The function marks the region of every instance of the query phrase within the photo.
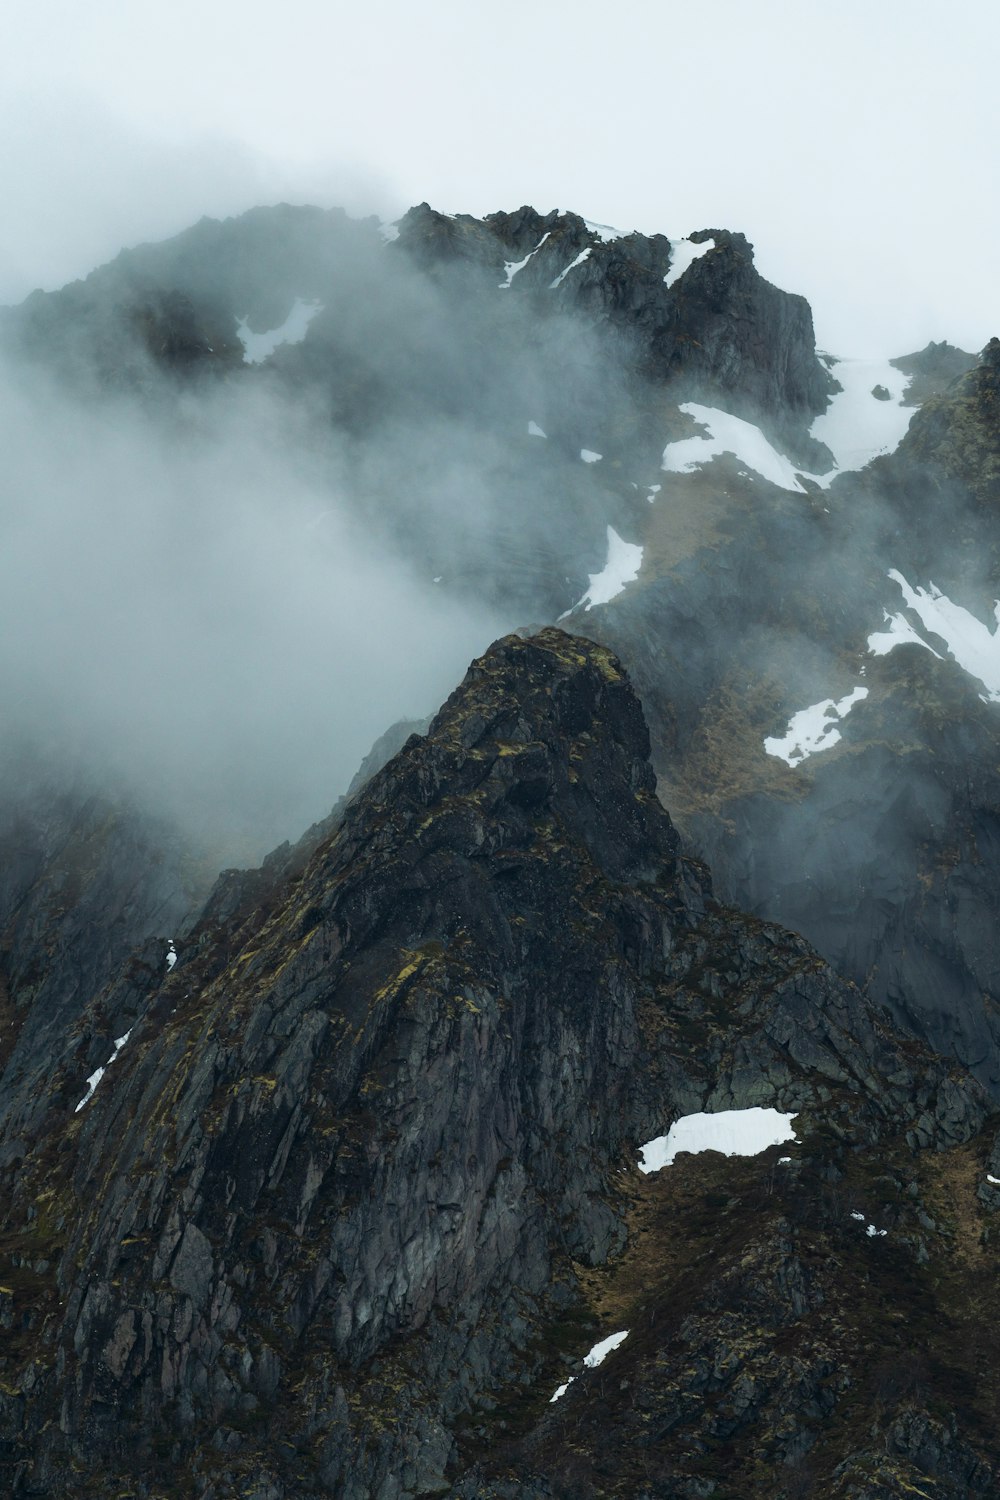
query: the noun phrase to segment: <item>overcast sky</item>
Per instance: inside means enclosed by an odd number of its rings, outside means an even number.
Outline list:
[[[604,223],[679,236],[701,227],[740,228],[755,242],[758,268],[771,280],[810,297],[820,345],[842,354],[900,353],[941,337],[974,349],[1000,330],[997,287],[1000,8],[991,0],[742,0],[514,0],[488,5],[468,0],[211,0],[6,0],[0,68],[1,187],[5,233],[0,238],[0,301],[79,276],[126,244],[173,233],[204,213],[221,216],[283,197],[393,216],[415,201],[477,214],[530,202],[541,210],[567,206]]]

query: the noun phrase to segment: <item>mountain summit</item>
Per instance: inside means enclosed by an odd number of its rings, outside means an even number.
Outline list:
[[[2,1272],[11,1330],[1,1399],[15,1493],[87,1493],[74,1472],[146,1493],[234,1494],[507,1494],[596,1493],[614,1451],[614,1494],[692,1485],[751,1453],[797,1468],[824,1428],[824,1469],[865,1467],[890,1436],[900,1472],[917,1474],[932,1433],[940,1478],[991,1473],[972,1412],[955,1433],[928,1414],[942,1377],[933,1370],[914,1388],[903,1433],[857,1431],[853,1414],[920,1328],[959,1370],[976,1368],[964,1287],[948,1294],[948,1328],[935,1328],[920,1266],[943,1253],[925,1222],[934,1193],[963,1191],[965,1166],[991,1149],[980,1091],[901,1039],[797,937],[717,905],[656,798],[643,716],[620,663],[603,647],[554,631],[501,641],[476,663],[422,738],[414,735],[313,848],[218,890],[176,953],[128,970],[81,1015],[79,1048],[48,1081],[37,1138],[8,1181]],[[679,1163],[643,1180],[637,1150],[683,1114],[766,1107],[795,1119],[797,1142],[751,1162]],[[583,1412],[604,1410],[606,1387],[578,1363],[615,1317],[629,1327],[599,1448],[575,1436]],[[877,1370],[866,1368],[872,1317],[885,1324]],[[684,1252],[663,1241],[667,1221],[685,1212]],[[896,1324],[878,1309],[888,1277],[898,1284]],[[707,1299],[690,1282],[699,1257],[711,1252]],[[579,1376],[554,1412],[551,1391],[574,1371]],[[633,1450],[651,1418],[665,1436]],[[85,1077],[90,1057],[108,1053],[104,1074]],[[538,1477],[507,1485],[526,1459]]]
[[[1000,802],[994,745],[1000,695],[997,340],[978,357],[939,343],[890,361],[817,352],[808,303],[764,281],[742,234],[710,227],[679,237],[622,233],[561,210],[447,216],[422,203],[393,225],[284,204],[128,251],[70,288],[35,295],[0,318],[11,458],[1,602],[6,725],[0,788],[0,1467],[11,1494],[214,1500],[625,1497],[683,1500],[993,1496],[1000,1488],[987,1297],[1000,1201],[1000,971],[996,938]]]

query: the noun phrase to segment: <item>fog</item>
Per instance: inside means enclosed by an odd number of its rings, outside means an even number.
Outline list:
[[[0,686],[6,732],[27,736],[69,767],[87,766],[99,787],[120,790],[233,853],[259,854],[329,810],[372,742],[395,718],[431,712],[476,655],[508,622],[448,599],[368,537],[352,518],[327,459],[322,476],[309,464],[309,432],[288,430],[288,413],[258,394],[219,403],[197,429],[176,413],[169,423],[130,402],[83,403],[8,368],[0,372],[0,438],[5,456],[0,495]]]
[[[994,76],[1000,13],[984,0],[962,0],[946,14],[929,0],[848,1],[829,9],[784,0],[702,0],[698,5],[626,0],[611,14],[596,0],[565,5],[510,0],[497,15],[456,0],[383,0],[362,8],[288,0],[280,12],[253,0],[180,0],[171,7],[9,0],[0,70],[5,249],[0,258],[0,301],[84,273],[123,245],[174,232],[204,212],[219,216],[283,197],[394,215],[424,198],[445,211],[481,214],[531,201],[542,213],[558,206],[627,230],[683,235],[704,226],[738,229],[754,242],[762,275],[809,296],[821,345],[842,356],[897,355],[943,338],[973,350],[983,345],[999,320],[992,253],[1000,226],[995,189],[998,110]]]
[[[326,814],[374,741],[397,719],[431,715],[479,652],[504,631],[567,608],[603,555],[606,520],[617,504],[578,456],[624,388],[623,367],[591,330],[558,315],[541,331],[527,307],[428,277],[383,245],[374,224],[276,211],[234,225],[202,224],[179,241],[123,259],[66,293],[34,299],[18,314],[24,350],[9,333],[0,371],[0,436],[5,458],[0,484],[0,681],[5,744],[26,742],[57,770],[165,816],[228,862],[247,862]],[[135,333],[164,316],[156,287],[180,288],[211,330],[222,369],[165,371]],[[260,331],[282,321],[294,294],[324,299],[305,340],[257,368],[243,364],[234,333],[239,315]],[[528,437],[531,417],[550,423],[550,443]]]

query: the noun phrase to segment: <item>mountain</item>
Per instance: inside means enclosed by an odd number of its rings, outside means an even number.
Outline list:
[[[808,303],[765,282],[743,235],[711,227],[681,239],[620,233],[567,212],[445,216],[422,204],[393,225],[282,205],[126,252],[81,282],[2,311],[0,353],[46,433],[105,431],[94,470],[71,474],[107,547],[103,489],[128,521],[147,480],[118,451],[183,456],[140,519],[156,538],[190,527],[187,547],[147,592],[165,630],[192,616],[230,676],[209,679],[236,786],[269,748],[225,716],[249,685],[266,696],[292,661],[260,669],[260,642],[283,625],[281,546],[301,525],[294,486],[337,514],[335,540],[310,529],[309,564],[342,591],[359,556],[380,558],[397,606],[371,656],[400,655],[431,692],[429,620],[512,629],[479,657],[435,718],[390,726],[334,810],[316,707],[338,684],[297,668],[302,717],[286,728],[289,819],[314,797],[313,827],[251,869],[216,871],[283,803],[248,793],[228,836],[229,804],[183,818],[128,761],[143,742],[96,676],[66,734],[45,719],[45,653],[0,659],[12,708],[0,820],[0,1172],[0,1455],[11,1494],[229,1497],[600,1497],[991,1496],[1000,1487],[987,1319],[1000,1202],[997,705],[999,343],[974,356],[941,343],[889,361],[817,353]],[[225,557],[265,518],[276,580],[218,634],[228,604],[200,554],[194,504],[236,485]],[[705,1113],[745,1155],[695,1154],[646,1171],[672,1126],[703,1144]],[[262,501],[242,505],[249,454],[267,454]],[[30,487],[11,483],[6,515],[30,534]],[[388,727],[404,707],[373,672],[368,690]],[[166,740],[196,766],[205,717]],[[329,660],[359,651],[349,609]],[[87,641],[90,598],[71,625]]]
[[[86,1493],[76,1471],[140,1494],[495,1494],[706,1493],[756,1455],[745,1494],[774,1493],[775,1464],[806,1474],[934,1474],[941,1493],[988,1493],[997,1480],[983,1388],[955,1427],[934,1414],[955,1388],[974,1386],[982,1331],[965,1284],[941,1286],[955,1234],[989,1276],[994,1252],[967,1227],[937,1226],[940,1200],[984,1222],[1000,1198],[975,1199],[975,1171],[995,1147],[980,1089],[887,1029],[874,1009],[796,937],[718,905],[656,798],[643,715],[618,662],[605,649],[551,630],[500,642],[474,666],[423,737],[415,736],[346,808],[335,830],[266,874],[219,886],[174,963],[133,964],[82,1011],[78,1066],[67,1059],[46,1082],[38,1137],[8,1179],[3,1280],[16,1334],[6,1355],[2,1404],[14,1493]],[[642,1182],[632,1143],[659,1135],[679,1113],[772,1106],[793,1114],[799,1138],[785,1160],[690,1162]],[[613,1397],[584,1371],[554,1413],[550,1395],[613,1320],[635,1341],[614,1359]],[[114,1061],[78,1102],[87,1037],[99,1035]],[[671,1244],[676,1213],[684,1213],[685,1247]],[[886,1408],[874,1432],[858,1414]]]

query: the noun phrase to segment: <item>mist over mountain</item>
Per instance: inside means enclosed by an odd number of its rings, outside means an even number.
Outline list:
[[[992,1362],[981,1303],[997,1272],[993,1216],[1000,1208],[1000,791],[994,748],[1000,700],[1000,343],[970,353],[941,342],[882,361],[816,349],[809,303],[763,279],[743,234],[710,225],[682,239],[617,231],[562,211],[445,215],[423,203],[393,224],[279,204],[124,252],[80,281],[1,310],[0,789],[0,1327],[0,1466],[14,1495],[116,1493],[242,1500],[598,1497],[990,1496],[1000,1484]],[[677,1156],[656,1142],[702,1139],[701,1115],[725,1117],[729,1155]],[[785,1123],[751,1147],[758,1111]]]

